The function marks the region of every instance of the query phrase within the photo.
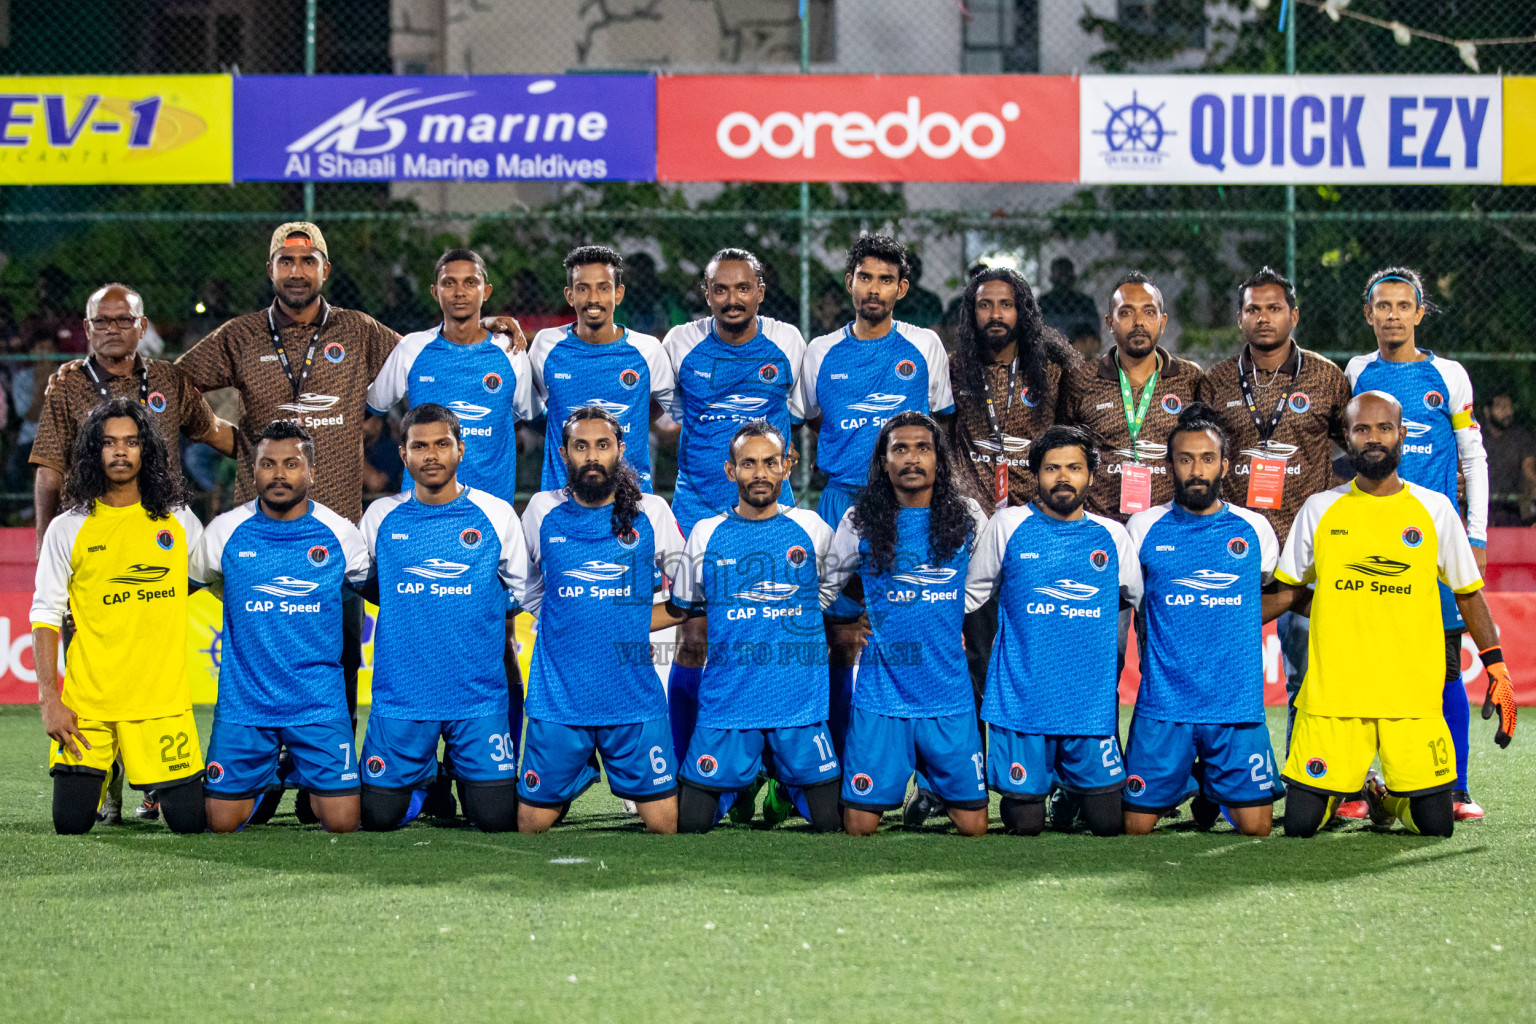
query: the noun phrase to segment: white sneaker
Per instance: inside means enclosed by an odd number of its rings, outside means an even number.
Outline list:
[[[104,798],[97,812],[96,819],[99,824],[108,825],[122,825],[121,801],[109,796]]]
[[[621,799],[621,806],[625,813],[635,816],[639,816],[638,808],[635,802],[627,799]]]

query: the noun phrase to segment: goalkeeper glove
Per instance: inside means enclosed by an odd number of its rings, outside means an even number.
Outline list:
[[[1495,709],[1499,711],[1499,722],[1494,740],[1503,749],[1509,745],[1517,723],[1517,710],[1511,679],[1500,648],[1496,646],[1479,652],[1489,679],[1487,693],[1482,708],[1482,718],[1486,720],[1493,716]]]

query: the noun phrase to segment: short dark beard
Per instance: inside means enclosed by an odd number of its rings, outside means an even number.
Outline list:
[[[984,346],[990,353],[995,354],[1006,348],[1017,341],[1019,334],[1017,325],[1011,329],[999,340],[994,340],[984,324],[978,331],[978,337]]]
[[[307,492],[300,493],[295,488],[294,492],[296,496],[285,504],[269,498],[264,491],[261,496],[261,501],[264,506],[271,511],[278,514],[284,514],[290,511],[301,503],[307,500]]]
[[[739,491],[739,495],[741,502],[753,508],[762,509],[769,507],[777,503],[783,487],[769,491],[765,500],[761,501],[754,500],[749,490],[744,488]]]
[[[1192,512],[1204,512],[1219,500],[1224,477],[1218,476],[1209,482],[1209,487],[1197,497],[1190,488],[1174,476],[1173,481],[1175,503]]]
[[[1074,493],[1071,499],[1058,498],[1053,492],[1041,491],[1039,497],[1040,502],[1057,515],[1065,517],[1077,511],[1084,503],[1086,499],[1086,490]]]
[[[1377,462],[1368,462],[1364,457],[1367,452],[1379,450],[1379,446],[1369,446],[1359,450],[1350,445],[1348,452],[1350,464],[1357,474],[1369,480],[1378,481],[1385,479],[1398,469],[1401,458],[1401,442],[1387,451],[1387,457]]]
[[[599,466],[591,467],[600,470],[600,479],[592,483],[586,482],[585,475],[586,467],[579,468],[568,465],[568,475],[572,492],[581,502],[589,504],[603,503],[613,496],[616,488],[616,475]]]

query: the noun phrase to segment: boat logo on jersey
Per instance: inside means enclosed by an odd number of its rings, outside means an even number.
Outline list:
[[[1423,397],[1423,404],[1426,409],[1433,411],[1439,410],[1443,407],[1445,400],[1444,395],[1436,390],[1429,390]]]
[[[478,546],[481,542],[482,538],[482,534],[479,529],[470,527],[463,530],[460,534],[458,539],[461,546],[467,549],[472,549]]]
[[[1208,569],[1199,569],[1187,577],[1175,579],[1175,583],[1195,590],[1225,590],[1241,579],[1237,574],[1225,573]]]
[[[1308,412],[1311,406],[1310,398],[1306,393],[1298,391],[1293,393],[1289,400],[1289,407],[1294,413],[1301,414]]]
[[[1249,549],[1248,541],[1240,537],[1234,537],[1227,542],[1227,550],[1232,557],[1240,559],[1246,557]]]
[[[1361,561],[1348,563],[1345,567],[1365,575],[1380,577],[1396,577],[1411,568],[1410,564],[1389,559],[1382,556],[1373,555],[1367,557]]]
[[[600,398],[592,398],[582,404],[567,406],[568,412],[573,413],[590,406],[598,407],[618,418],[622,418],[630,408],[628,404],[613,402]]]
[[[564,575],[588,582],[605,582],[619,579],[627,572],[630,567],[600,560],[588,560],[578,567],[564,571]]]
[[[1114,453],[1122,459],[1147,463],[1160,463],[1166,459],[1167,451],[1167,445],[1138,439],[1133,449],[1116,449]]]
[[[1023,765],[1017,762],[1012,762],[1009,768],[1009,779],[1015,783],[1021,783],[1027,778],[1027,770]]]
[[[156,537],[156,543],[161,549],[169,551],[174,547],[174,538],[169,530],[162,529],[157,532]]]
[[[536,771],[530,769],[524,772],[523,779],[523,785],[527,792],[536,792],[540,785],[540,778]]]
[[[1127,792],[1134,796],[1139,795],[1145,790],[1145,780],[1141,777],[1137,775],[1130,775],[1127,780],[1126,785]]]
[[[625,532],[617,535],[616,539],[621,549],[628,550],[632,550],[637,546],[639,538],[638,531],[632,528]]]
[[[498,392],[504,384],[501,376],[494,372],[488,372],[482,379],[482,388],[488,393],[494,394]]]
[[[1183,410],[1183,404],[1181,399],[1178,395],[1169,393],[1162,398],[1161,403],[1161,407],[1164,412],[1170,415],[1177,415]]]
[[[893,574],[892,579],[899,582],[907,583],[917,586],[941,586],[951,581],[957,573],[955,569],[922,564],[907,572]]]
[[[760,411],[769,401],[766,397],[736,394],[732,393],[717,401],[709,403],[708,408],[713,409],[720,409],[732,413],[749,416]]]
[[[1327,762],[1323,759],[1318,757],[1314,757],[1307,760],[1305,766],[1305,770],[1310,777],[1319,778],[1326,774],[1327,770]]]
[[[805,548],[799,545],[793,545],[786,552],[786,558],[790,565],[795,566],[799,566],[804,564],[807,558],[807,553]]]
[[[218,761],[211,761],[206,765],[205,774],[207,781],[216,784],[222,780],[224,773],[224,768]]]
[[[702,776],[708,778],[714,776],[718,770],[719,765],[716,759],[707,753],[697,758],[696,765],[699,772]]]
[[[331,409],[340,401],[339,397],[309,392],[304,392],[299,395],[296,401],[287,403],[281,403],[276,407],[280,410],[301,413],[320,413]]]
[[[383,774],[386,768],[386,763],[383,758],[376,755],[372,755],[366,759],[365,766],[365,771],[370,778],[378,778]]]
[[[455,563],[439,558],[428,558],[422,564],[404,567],[404,572],[431,579],[455,579],[463,575],[469,568],[467,564]]]
[[[1069,579],[1061,579],[1052,584],[1034,588],[1036,592],[1064,600],[1079,601],[1085,601],[1099,594],[1099,588]]]
[[[797,585],[786,583],[778,583],[770,581],[762,581],[742,591],[732,595],[733,599],[757,602],[776,602],[785,600],[795,595],[799,589]]]
[[[147,404],[151,411],[157,413],[161,413],[165,411],[167,405],[167,401],[164,395],[157,391],[150,393],[147,397]]]
[[[881,413],[893,411],[907,400],[907,396],[903,394],[884,393],[876,391],[869,394],[861,401],[850,403],[849,409],[873,413]]]
[[[895,367],[895,372],[898,378],[905,380],[910,380],[915,376],[916,370],[916,365],[911,359],[903,359],[898,362]]]
[[[1101,549],[1097,549],[1089,555],[1089,560],[1094,569],[1101,571],[1107,567],[1109,560],[1109,556],[1106,550]]]
[[[1430,433],[1432,429],[1431,425],[1410,420],[1404,419],[1402,424],[1404,433],[1407,438],[1415,439],[1423,437]]]
[[[1024,453],[1031,443],[1030,439],[1004,434],[1001,445],[989,438],[973,438],[971,442],[974,447],[983,451],[994,453],[1000,452],[1010,455],[1016,455]]]
[[[329,562],[330,553],[327,547],[323,545],[315,545],[308,549],[307,556],[311,564],[317,567],[325,566]]]
[[[1405,528],[1402,534],[1402,540],[1405,545],[1411,548],[1417,548],[1422,544],[1424,537],[1423,531],[1417,527],[1411,526]]]
[[[111,582],[126,585],[139,586],[159,582],[170,572],[168,567],[149,565],[141,563],[134,563],[121,575],[111,578]]]
[[[325,346],[324,351],[325,358],[332,363],[340,363],[345,357],[345,347],[339,342],[333,341]]]
[[[476,405],[460,400],[454,400],[447,403],[447,407],[454,412],[459,419],[465,421],[476,421],[484,418],[490,414],[491,410],[486,407]]]
[[[770,384],[774,383],[779,375],[779,369],[775,364],[769,363],[760,367],[758,371],[758,378],[761,382]]]
[[[627,390],[632,390],[637,386],[640,380],[640,375],[638,371],[632,368],[626,368],[619,373],[619,383]]]
[[[862,773],[854,775],[851,784],[853,790],[860,795],[868,793],[873,788],[873,783],[872,779],[869,775]]]
[[[280,597],[304,597],[316,590],[321,584],[285,575],[274,577],[270,582],[253,584],[252,589],[262,593]]]
[[[1283,458],[1288,460],[1298,454],[1300,446],[1270,440],[1253,447],[1241,449],[1239,454],[1252,458]]]

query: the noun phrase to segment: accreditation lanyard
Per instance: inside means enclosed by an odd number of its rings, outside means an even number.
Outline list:
[[[1121,483],[1120,510],[1122,514],[1132,514],[1147,510],[1151,505],[1151,467],[1141,463],[1137,443],[1146,418],[1159,376],[1159,369],[1156,365],[1144,386],[1139,404],[1133,403],[1132,393],[1128,377],[1117,362],[1124,411],[1133,459],[1120,467]]]
[[[1296,374],[1282,390],[1267,419],[1261,416],[1249,374],[1243,372],[1239,359],[1239,381],[1244,402],[1259,437],[1259,448],[1265,455],[1251,457],[1249,467],[1249,484],[1245,503],[1247,507],[1262,509],[1280,509],[1282,500],[1286,473],[1287,458],[1268,452],[1268,444],[1282,419],[1300,376],[1302,355],[1298,350]]]
[[[982,378],[987,414],[993,443],[996,447],[994,456],[994,507],[999,510],[1006,508],[1009,501],[1009,468],[1005,456],[1006,451],[1000,418],[996,410],[990,385],[984,372]],[[1016,390],[1019,364],[1016,356],[1009,370],[1007,386],[1007,402],[1004,413],[1010,412]]]
[[[97,371],[93,357],[85,360],[85,371],[102,400],[109,400],[111,396],[106,382]],[[139,393],[138,400],[142,406],[147,406],[149,390],[147,376],[147,366],[141,364],[136,371],[139,383]]]
[[[1259,411],[1252,383],[1248,374],[1243,373],[1239,365],[1239,381],[1245,405],[1257,431],[1261,445],[1268,444],[1283,416],[1286,406],[1295,390],[1301,371],[1301,355],[1299,351],[1296,373],[1280,394],[1267,420],[1262,417]]]
[[[292,384],[294,398],[297,399],[302,393],[304,384],[311,369],[321,335],[328,319],[330,309],[327,304],[310,340],[304,362],[296,375],[276,324],[272,308],[268,308],[268,316],[270,339],[282,368]]]

